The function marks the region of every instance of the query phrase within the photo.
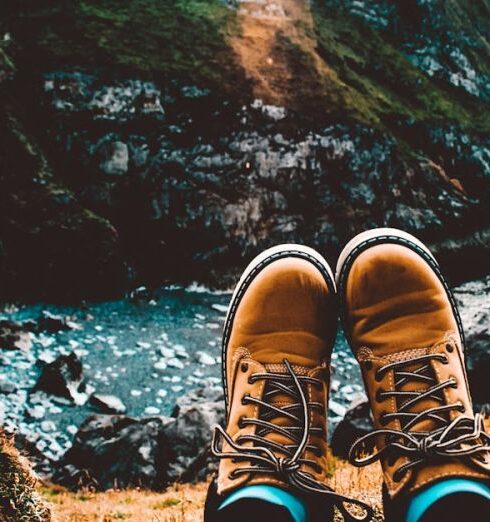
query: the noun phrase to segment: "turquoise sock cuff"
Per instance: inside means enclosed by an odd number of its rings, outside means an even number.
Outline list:
[[[302,499],[290,492],[274,486],[264,485],[254,485],[250,486],[246,486],[235,491],[228,496],[219,507],[220,510],[239,500],[246,499],[255,499],[265,501],[285,508],[289,511],[294,522],[306,522],[308,519],[308,509],[306,504]]]
[[[442,481],[431,486],[417,494],[413,497],[409,504],[407,512],[406,522],[419,522],[428,509],[438,501],[449,495],[459,493],[468,493],[482,496],[490,501],[490,487],[481,482],[465,479],[456,478]]]

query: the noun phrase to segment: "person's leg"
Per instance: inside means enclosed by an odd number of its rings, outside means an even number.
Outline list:
[[[482,482],[460,478],[442,481],[430,486],[414,495],[409,501],[407,509],[406,522],[438,522],[442,520],[446,522],[460,522],[470,513],[472,522],[485,522],[490,519],[490,487]]]
[[[232,299],[226,321],[223,340],[223,374],[227,419],[226,430],[217,427],[212,447],[213,453],[220,458],[219,471],[209,490],[205,510],[205,522],[244,520],[255,522],[268,522],[272,519],[296,522],[330,522],[333,518],[333,505],[343,508],[346,498],[331,491],[326,485],[328,473],[326,430],[326,421],[330,358],[337,326],[337,302],[333,276],[327,262],[314,250],[295,245],[284,245],[265,252],[249,265],[239,282]],[[372,512],[366,507],[367,517]]]
[[[472,517],[471,521],[490,520],[490,504],[484,495],[466,491],[464,484],[490,484],[490,436],[486,433],[482,417],[473,413],[464,363],[464,339],[460,320],[453,297],[432,254],[420,241],[406,233],[391,229],[380,229],[361,234],[349,243],[340,256],[337,271],[342,321],[349,342],[360,364],[374,419],[375,430],[355,443],[351,450],[351,461],[359,467],[380,459],[384,476],[384,509],[387,522],[400,522],[410,517],[410,522],[432,522],[445,511],[445,522],[454,518],[450,511],[463,497],[472,502],[472,509],[483,511],[487,515],[482,519]],[[367,457],[363,455],[363,448],[373,442],[377,445],[375,452]],[[461,491],[449,493],[449,485],[458,486]]]
[[[263,484],[259,484],[238,489],[229,495],[222,503],[219,508],[220,512],[231,520],[239,520],[243,513],[246,513],[247,520],[254,520],[261,519],[270,521],[299,522],[306,522],[309,518],[307,502],[302,499],[293,493],[277,487]]]

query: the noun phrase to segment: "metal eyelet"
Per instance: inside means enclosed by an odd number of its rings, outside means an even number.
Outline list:
[[[403,478],[404,473],[400,473],[399,470],[396,470],[393,475],[393,478],[394,482],[399,483]]]
[[[380,388],[377,392],[375,398],[378,403],[380,403],[384,401],[385,400],[381,395],[386,392],[384,390]]]
[[[250,403],[248,402],[250,401],[246,400],[250,398],[250,394],[246,393],[248,394],[246,394],[242,397],[241,402],[242,405],[246,405]]]
[[[384,413],[381,413],[379,420],[381,426],[385,426],[389,423],[389,419],[386,416],[389,414],[386,412],[382,412]]]
[[[451,353],[454,351],[454,347],[450,344],[446,344],[446,350]]]
[[[249,367],[248,363],[244,362],[242,362],[240,366],[241,371],[244,373],[246,373],[248,371]]]
[[[237,470],[232,470],[234,471],[231,471],[228,475],[229,480],[233,480],[237,478],[237,476],[235,472]]]
[[[456,389],[458,388],[458,384],[457,380],[454,376],[450,376],[449,379],[453,380],[452,381],[450,385],[452,388]]]
[[[238,426],[240,429],[244,429],[245,428],[244,417],[240,417],[238,422]]]
[[[444,356],[444,360],[443,358],[442,362],[444,365],[448,365],[449,363],[450,362],[448,357],[446,356]]]

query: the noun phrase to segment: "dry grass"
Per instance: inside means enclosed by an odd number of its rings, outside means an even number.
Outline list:
[[[161,493],[134,490],[120,491],[111,491],[104,493],[93,493],[87,492],[71,493],[56,487],[43,488],[42,493],[52,504],[53,522],[111,522],[121,520],[135,522],[198,522],[202,520],[204,503],[207,489],[207,483],[200,483],[195,485],[176,485]],[[337,491],[360,498],[377,507],[378,516],[377,520],[382,521],[381,510],[381,477],[377,466],[359,470],[342,461],[336,461],[331,484]]]
[[[35,490],[36,481],[31,471],[28,461],[20,456],[14,447],[10,438],[0,431],[0,522],[49,522],[51,518],[49,509],[43,500]]]

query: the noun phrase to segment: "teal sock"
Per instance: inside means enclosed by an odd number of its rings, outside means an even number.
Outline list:
[[[457,478],[442,481],[431,486],[415,495],[410,502],[407,511],[406,522],[419,522],[426,512],[436,503],[442,499],[450,495],[464,493],[476,495],[481,495],[489,501],[489,513],[490,511],[490,487],[478,481]],[[468,506],[469,514],[472,509]]]
[[[297,496],[289,492],[274,486],[264,485],[254,485],[250,486],[246,486],[237,490],[232,493],[224,500],[219,509],[222,509],[239,500],[248,499],[253,499],[265,501],[285,508],[290,512],[293,522],[306,522],[308,519],[308,509],[306,503]]]

